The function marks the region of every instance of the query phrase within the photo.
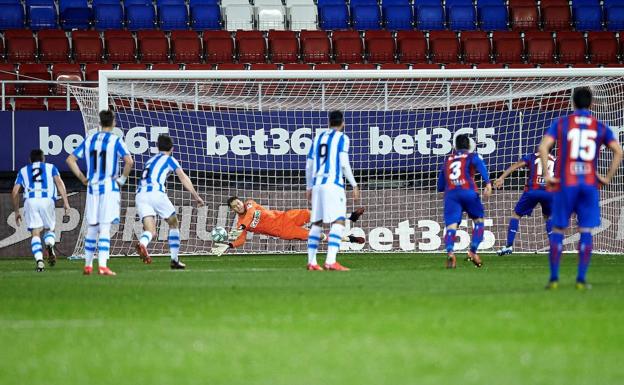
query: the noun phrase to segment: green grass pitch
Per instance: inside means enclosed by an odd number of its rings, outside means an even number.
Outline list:
[[[142,265],[138,259],[113,259],[110,264],[117,277],[81,276],[81,262],[62,261],[42,274],[35,273],[32,259],[0,261],[0,384],[80,384],[151,385],[164,384],[260,384],[293,385],[322,384],[624,384],[624,259],[620,256],[594,255],[588,278],[595,286],[588,292],[575,291],[576,255],[564,255],[560,290],[547,293],[543,288],[549,273],[546,255],[484,256],[485,267],[479,270],[460,260],[456,271],[445,271],[442,255],[409,254],[339,255],[340,261],[353,269],[349,272],[305,272],[303,256],[237,256],[185,258],[188,271],[169,271],[167,258],[156,258],[152,265]]]

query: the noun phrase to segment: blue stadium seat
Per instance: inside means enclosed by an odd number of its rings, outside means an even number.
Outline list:
[[[126,8],[130,6],[137,5],[152,5],[152,1],[150,0],[124,0],[124,5]]]
[[[199,4],[191,6],[191,25],[193,29],[198,30],[217,30],[221,29],[221,16],[220,7],[214,4],[212,5],[207,5]]]
[[[90,25],[92,18],[92,13],[91,8],[86,7],[82,8],[68,8],[60,13],[60,21],[62,28],[66,30],[79,29],[88,29]]]
[[[602,10],[600,5],[584,5],[573,8],[573,21],[577,30],[580,31],[592,30],[597,31],[602,29]]]
[[[382,13],[386,14],[385,13],[387,8],[393,6],[409,6],[411,9],[411,4],[409,0],[383,0],[381,5],[382,7]]]
[[[345,0],[318,0],[317,5],[319,9],[327,5],[345,5]]]
[[[472,0],[446,0],[445,3],[445,4],[447,11],[450,7],[457,6],[473,6]]]
[[[423,30],[440,30],[445,29],[444,16],[443,10],[441,5],[433,6],[423,5],[419,5],[416,10],[416,25],[418,29]]]
[[[364,30],[365,29],[370,30],[381,29],[381,15],[379,7],[375,4],[376,5],[370,5],[352,6],[351,11],[353,24],[353,28],[360,30]]]
[[[480,8],[486,6],[506,6],[506,4],[505,0],[477,0],[477,8]]]
[[[487,31],[498,30],[507,30],[507,22],[508,18],[507,14],[507,10],[505,6],[484,6],[479,9],[478,15],[480,24],[480,28]]]
[[[117,4],[118,5],[100,5],[94,8],[94,24],[96,30],[119,29],[123,29],[123,11],[121,5]]]
[[[62,14],[66,9],[71,8],[84,8],[88,7],[88,3],[87,0],[59,0],[59,13]]]
[[[605,11],[613,7],[623,7],[624,5],[624,0],[604,0],[604,7]]]
[[[385,25],[386,29],[393,30],[409,30],[413,29],[414,21],[412,10],[412,7],[408,5],[396,5],[392,6],[387,6],[384,10],[383,16],[384,16]]]
[[[21,4],[20,0],[0,0],[0,5],[14,5]]]
[[[197,5],[220,5],[219,0],[190,0],[189,5],[191,8]]]
[[[92,5],[94,8],[98,6],[105,5],[120,5],[120,2],[116,0],[92,0]]]
[[[25,5],[26,3],[26,9],[27,9],[31,6],[37,5],[38,6],[55,6],[54,0],[26,0]]]
[[[349,5],[352,8],[356,6],[369,5],[377,5],[377,1],[375,0],[350,0]]]
[[[2,4],[0,7],[0,30],[13,29],[19,29],[24,27],[24,14],[23,9],[21,4]]]
[[[611,31],[616,31],[624,29],[624,6],[611,5],[610,7],[605,9],[605,18],[607,29]]]
[[[158,8],[165,5],[185,5],[185,1],[183,0],[157,0],[156,3]]]
[[[319,8],[320,20],[320,25],[322,29],[328,30],[341,29],[345,29],[349,28],[349,16],[347,6],[344,4],[340,5],[327,5]]]
[[[468,6],[460,5],[452,5],[447,8],[448,14],[449,29],[457,31],[460,30],[472,30],[476,29],[476,16],[474,7],[472,5]]]
[[[30,28],[33,30],[46,29],[54,29],[58,27],[56,8],[53,6],[47,6],[33,5],[28,8],[28,15]]]
[[[173,30],[188,29],[188,18],[187,9],[185,5],[164,5],[159,7],[159,23],[162,30]]]
[[[414,0],[414,7],[427,6],[441,6],[441,1],[439,0]]]
[[[155,28],[155,12],[153,6],[139,5],[133,5],[126,7],[126,15],[127,25],[128,29],[134,31],[144,29],[151,29]]]

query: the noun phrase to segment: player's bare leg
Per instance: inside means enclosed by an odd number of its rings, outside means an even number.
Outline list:
[[[32,237],[31,242],[31,250],[35,259],[36,263],[36,272],[43,272],[45,268],[43,258],[43,252],[41,240],[40,236],[42,229],[38,228],[31,230]]]
[[[449,224],[446,229],[446,233],[444,238],[447,255],[446,264],[446,269],[456,269],[456,257],[454,251],[455,236],[457,229],[457,224]]]
[[[344,220],[337,220],[332,223],[330,230],[329,238],[327,255],[324,267],[325,270],[336,271],[347,271],[350,269],[343,266],[335,260],[340,247],[340,242],[343,236],[345,225]]]
[[[144,231],[138,241],[135,247],[137,252],[142,260],[144,264],[151,264],[152,260],[148,252],[147,247],[156,233],[156,222],[154,216],[147,216],[143,218],[143,227]]]
[[[175,214],[170,217],[166,219],[170,229],[169,232],[168,241],[170,249],[171,257],[170,267],[174,270],[182,270],[186,268],[186,265],[180,261],[178,256],[180,245],[180,234],[178,220]]]

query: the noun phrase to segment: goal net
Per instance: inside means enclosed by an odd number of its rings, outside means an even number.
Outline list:
[[[350,159],[362,192],[361,204],[367,211],[360,221],[346,225],[349,233],[367,238],[364,245],[342,243],[342,250],[365,251],[434,251],[443,249],[442,195],[436,191],[437,174],[444,157],[451,152],[456,134],[469,133],[475,150],[484,158],[492,180],[524,155],[535,152],[542,135],[553,120],[571,112],[571,92],[576,86],[590,86],[595,96],[594,113],[611,126],[618,136],[624,126],[624,71],[615,69],[561,70],[531,70],[346,71],[101,71],[99,88],[72,87],[83,115],[86,129],[98,129],[98,110],[111,106],[116,112],[117,126],[136,162],[135,171],[123,191],[121,223],[112,230],[111,255],[134,254],[133,245],[142,229],[133,204],[137,180],[146,161],[157,152],[155,139],[163,132],[172,136],[175,144],[174,153],[206,201],[206,207],[195,208],[190,196],[173,175],[168,182],[168,194],[177,209],[181,224],[182,254],[207,254],[211,248],[210,231],[214,226],[232,227],[237,219],[225,204],[229,196],[252,199],[267,208],[279,210],[310,207],[305,198],[305,161],[314,135],[327,128],[328,110],[339,109],[345,112],[347,134],[351,138]],[[492,250],[505,244],[508,221],[525,184],[526,171],[518,171],[506,180],[504,187],[484,201],[486,216],[483,250]],[[603,252],[624,252],[623,174],[601,192],[602,224],[595,237],[594,249]],[[519,252],[545,251],[549,247],[539,206],[530,217],[523,217],[514,247]],[[244,246],[235,250],[241,253],[305,252],[306,242],[286,241],[250,233]],[[153,254],[168,254],[166,222],[160,221],[158,235],[150,246]],[[461,223],[456,246],[458,250],[467,249],[473,223],[467,219]],[[565,240],[566,250],[575,250],[577,242],[572,226]],[[605,172],[611,156],[603,151],[599,161],[600,171]],[[74,252],[82,255],[84,230]],[[354,208],[348,192],[348,210]]]

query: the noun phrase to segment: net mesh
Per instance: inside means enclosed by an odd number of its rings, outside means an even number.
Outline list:
[[[327,110],[338,109],[345,111],[347,133],[351,139],[351,164],[362,191],[361,205],[368,209],[361,220],[347,226],[349,233],[367,238],[364,245],[342,244],[342,250],[385,251],[434,251],[443,248],[442,194],[436,192],[437,174],[445,155],[451,151],[454,136],[460,133],[470,133],[475,149],[484,159],[493,179],[522,156],[535,151],[544,131],[553,120],[571,112],[571,91],[578,86],[591,86],[595,96],[594,113],[619,133],[624,121],[624,78],[612,76],[572,76],[550,77],[528,76],[483,78],[323,79],[197,79],[108,80],[109,103],[116,112],[117,125],[136,161],[136,168],[122,194],[122,222],[113,228],[111,255],[131,255],[141,226],[134,207],[135,190],[143,165],[156,151],[156,137],[166,131],[174,138],[174,153],[206,202],[206,207],[194,208],[191,198],[174,176],[168,180],[168,195],[179,211],[183,254],[207,254],[212,244],[209,231],[215,226],[233,227],[236,219],[225,203],[230,196],[254,200],[265,207],[278,210],[309,207],[305,197],[305,159],[314,135],[327,126]],[[523,190],[526,172],[520,170],[506,179],[505,185],[486,201],[486,234],[480,249],[491,250],[504,244],[510,215]],[[616,176],[613,183],[602,191],[601,200],[603,222],[594,241],[595,250],[606,252],[624,252],[624,209],[621,204],[624,187],[622,176]],[[546,251],[548,245],[541,211],[537,207],[532,216],[523,218],[514,246],[517,251]],[[237,252],[304,252],[306,243],[249,234],[246,243]],[[98,88],[71,87],[81,109],[87,130],[98,128]],[[158,235],[150,246],[153,254],[167,254],[167,223],[160,221]],[[458,232],[458,250],[467,248],[472,222],[463,221]],[[577,248],[573,225],[564,244],[568,251]],[[600,172],[605,172],[611,156],[603,150],[599,163]],[[84,230],[76,246],[76,254],[83,254]],[[348,210],[354,207],[349,199]]]

